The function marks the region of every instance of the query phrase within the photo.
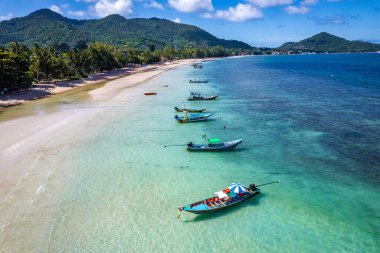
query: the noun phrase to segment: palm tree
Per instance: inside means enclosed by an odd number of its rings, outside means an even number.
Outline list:
[[[46,80],[50,77],[52,66],[51,61],[52,63],[52,55],[50,51],[41,47],[37,44],[34,44],[32,51],[30,69],[32,72],[35,80],[39,83],[41,77],[43,79],[41,80]]]

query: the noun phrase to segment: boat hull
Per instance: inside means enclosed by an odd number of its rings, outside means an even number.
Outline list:
[[[208,81],[196,81],[190,80],[189,83],[208,83]]]
[[[212,113],[208,113],[210,114],[205,114],[201,116],[193,117],[187,117],[185,120],[185,117],[180,117],[177,115],[176,114],[175,118],[179,123],[184,123],[197,122],[209,120],[208,119],[211,115],[212,117]]]
[[[203,109],[185,109],[184,107],[184,109],[176,107],[175,106],[175,110],[178,112],[184,112],[195,113],[199,113],[203,112],[207,110],[207,108]]]
[[[207,118],[203,118],[191,120],[184,120],[178,119],[179,124],[180,123],[184,123],[199,122],[208,120],[208,116]]]
[[[194,147],[188,146],[187,149],[189,151],[201,151],[205,152],[220,151],[226,151],[231,150],[235,148],[240,144],[241,144],[243,140],[242,139],[234,141],[228,142],[225,143],[231,143],[224,146],[218,147],[212,147],[206,145],[202,145],[196,146],[198,145],[192,146]]]
[[[202,98],[189,98],[186,100],[190,101],[205,100],[214,100],[219,96],[210,96],[212,97]]]
[[[260,194],[260,190],[257,190],[250,195],[239,201],[223,206],[216,208],[202,210],[198,210],[186,209],[185,207],[184,211],[185,211],[196,214],[211,213],[223,210],[241,203],[259,194]]]

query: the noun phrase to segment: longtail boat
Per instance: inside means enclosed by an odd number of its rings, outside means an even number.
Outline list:
[[[190,66],[193,66],[194,69],[202,69],[203,67],[201,63],[194,63]]]
[[[157,95],[157,92],[144,92],[144,95]]]
[[[197,214],[209,213],[222,210],[236,205],[245,201],[259,194],[260,194],[259,186],[275,183],[279,183],[280,180],[268,183],[256,186],[255,184],[250,184],[249,188],[239,183],[231,183],[228,188],[214,193],[213,196],[194,203],[183,206],[178,208],[179,212],[177,218],[180,218],[182,211],[185,211]]]
[[[188,99],[189,101],[202,100],[215,100],[218,96],[216,95],[208,97],[203,97],[200,93],[192,92],[191,94],[190,92],[190,97]]]
[[[198,113],[203,112],[207,110],[207,108],[199,109],[192,109],[184,108],[174,107],[174,109],[178,112],[185,112]]]
[[[199,144],[195,144],[191,142],[187,144],[187,150],[190,151],[222,151],[231,150],[235,148],[244,141],[241,139],[231,141],[221,142],[219,138],[212,138],[210,139],[206,139],[205,143]]]
[[[200,121],[204,121],[208,119],[212,114],[213,113],[203,114],[187,114],[187,112],[185,116],[181,116],[175,115],[175,119],[180,123],[196,122]]]
[[[192,79],[188,81],[190,82],[188,83],[208,83],[208,80],[200,80],[196,79]]]

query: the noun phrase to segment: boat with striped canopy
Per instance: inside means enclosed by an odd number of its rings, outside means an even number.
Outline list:
[[[260,194],[260,190],[254,185],[256,184],[251,184],[249,188],[239,183],[231,183],[228,188],[214,193],[212,197],[204,199],[200,201],[189,204],[178,208],[179,210],[178,219],[181,215],[181,211],[185,211],[197,214],[208,213],[218,211],[230,207],[234,206],[255,196]]]
[[[267,183],[259,185],[251,184],[247,187],[239,183],[231,183],[228,188],[214,193],[213,196],[184,206],[178,208],[179,212],[177,218],[180,218],[182,211],[198,214],[209,213],[218,211],[234,206],[243,202],[261,193],[259,187],[275,183],[279,183],[281,181],[277,180],[277,181]]]

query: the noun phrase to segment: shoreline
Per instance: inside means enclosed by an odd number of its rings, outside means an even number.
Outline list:
[[[0,114],[0,132],[3,133],[0,145],[0,171],[3,176],[0,180],[0,203],[8,199],[17,189],[17,185],[23,181],[23,177],[27,175],[41,155],[43,155],[55,145],[64,145],[67,141],[61,132],[81,132],[72,129],[75,125],[80,126],[85,125],[85,122],[101,114],[103,110],[100,105],[106,105],[110,103],[120,95],[127,93],[136,94],[144,98],[143,90],[151,88],[143,85],[148,81],[165,72],[181,66],[190,65],[192,62],[200,60],[189,59],[139,68],[137,71],[125,73],[123,76],[115,76],[115,72],[109,72],[102,74],[105,79],[99,79],[84,81],[79,85],[71,87],[58,87],[56,91],[47,97],[41,97],[37,99],[23,100],[18,104],[24,108],[19,108],[14,104],[3,109],[4,114]],[[84,86],[91,87],[93,84],[95,88],[86,91],[93,102],[100,106],[97,108],[90,108],[83,110],[58,110],[61,96],[53,96],[60,94],[64,95],[68,91],[68,96],[72,96],[71,92]],[[100,88],[95,85],[106,82]],[[40,107],[45,103],[44,98],[48,99],[45,106]],[[25,109],[29,113],[22,113]],[[37,106],[32,102],[33,101],[37,102]],[[51,140],[57,140],[52,143]],[[105,78],[113,78],[112,80]],[[78,101],[82,101],[79,97]]]
[[[108,83],[108,82],[129,76],[132,76],[141,73],[148,73],[154,71],[158,71],[161,73],[170,69],[180,66],[193,63],[193,62],[214,60],[216,58],[207,58],[203,59],[185,59],[168,62],[147,65],[142,67],[132,68],[124,68],[115,70],[100,72],[92,74],[85,78],[79,80],[56,82],[58,83],[45,83],[33,84],[31,87],[24,90],[12,91],[0,97],[0,110],[24,104],[31,101],[39,100],[79,88],[98,84],[104,82]],[[148,81],[146,80],[141,80],[141,82]]]

